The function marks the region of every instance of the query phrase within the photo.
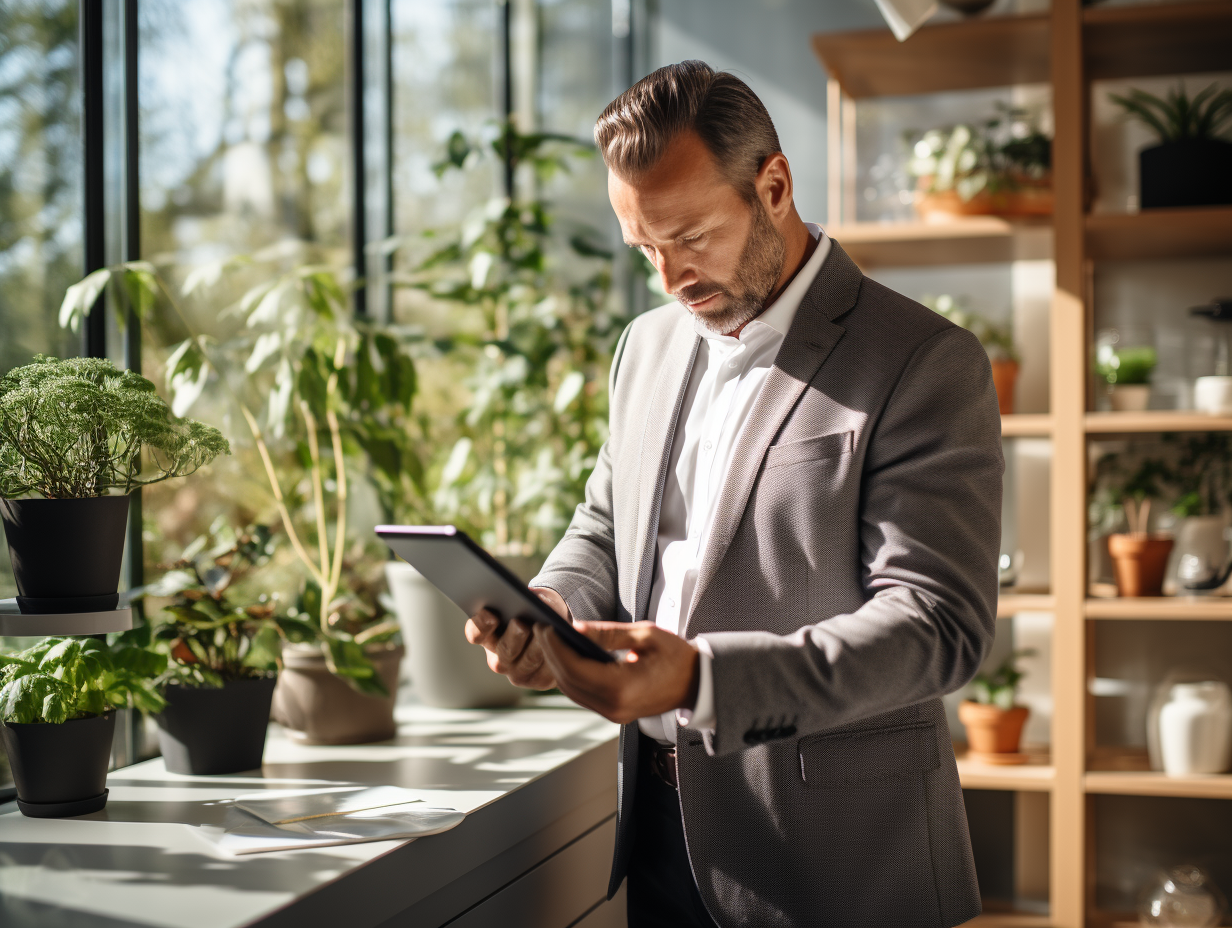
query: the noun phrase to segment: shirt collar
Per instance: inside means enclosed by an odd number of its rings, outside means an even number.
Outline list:
[[[818,246],[806,263],[772,304],[750,322],[742,332],[739,340],[743,342],[745,333],[756,332],[755,326],[759,323],[771,329],[781,337],[785,337],[806,294],[814,281],[830,250],[830,240],[821,227],[813,223],[806,223],[806,227]],[[730,340],[734,346],[738,340],[711,332],[703,327],[695,320],[695,330],[709,340]]]

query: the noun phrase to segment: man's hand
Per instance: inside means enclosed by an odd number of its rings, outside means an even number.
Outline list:
[[[533,635],[559,688],[579,705],[592,709],[610,720],[623,724],[679,708],[692,708],[696,702],[699,672],[699,654],[694,645],[652,623],[576,622],[575,627],[608,651],[628,651],[623,660],[612,663],[603,663],[580,656],[546,625],[536,625]]]
[[[485,648],[488,665],[495,672],[506,675],[514,685],[537,690],[555,689],[557,683],[546,663],[540,646],[533,636],[530,623],[515,619],[509,622],[502,632],[500,619],[486,608],[470,618],[465,625],[466,639],[473,644],[479,644]],[[570,620],[569,608],[557,591],[546,588],[531,588],[541,599],[566,620]]]

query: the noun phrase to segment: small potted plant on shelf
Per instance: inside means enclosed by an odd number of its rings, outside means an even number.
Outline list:
[[[1021,734],[1029,713],[1028,707],[1016,704],[1017,687],[1024,674],[1015,666],[1018,659],[1035,655],[1034,649],[1020,649],[1013,651],[992,673],[981,673],[974,678],[971,685],[971,696],[959,705],[958,714],[967,731],[970,757],[983,762],[1002,765],[1023,764],[1027,759],[1026,755],[1019,753]]]
[[[144,597],[171,597],[153,631],[155,646],[170,659],[160,681],[167,707],[154,716],[166,769],[175,773],[201,775],[233,773],[260,768],[282,641],[312,641],[318,636],[314,624],[278,613],[277,592],[245,601],[234,593],[254,571],[268,563],[276,545],[268,526],[250,526],[237,533],[220,518],[207,534],[196,539],[162,577],[138,591]]]
[[[926,306],[944,316],[950,321],[972,332],[977,336],[989,356],[1000,413],[1005,415],[1014,413],[1014,391],[1019,369],[1019,355],[1015,348],[1010,325],[993,323],[985,317],[966,308],[962,299],[945,294],[936,297],[926,296],[920,301]]]
[[[1159,143],[1139,151],[1141,209],[1232,204],[1232,143],[1225,134],[1232,125],[1232,89],[1218,89],[1216,84],[1210,85],[1190,98],[1183,84],[1162,98],[1133,87],[1127,95],[1109,94],[1110,99],[1124,109],[1127,114],[1143,123],[1157,135]]]
[[[1113,410],[1120,412],[1144,411],[1149,406],[1151,377],[1157,362],[1156,348],[1147,345],[1121,346],[1114,340],[1106,340],[1097,345],[1095,368],[1099,377],[1106,385],[1108,398]]]
[[[59,817],[81,815],[102,809],[107,801],[106,774],[111,753],[116,708],[132,706],[149,713],[161,710],[164,704],[155,682],[166,666],[166,657],[149,650],[149,629],[144,627],[110,637],[109,642],[93,638],[48,637],[28,649],[0,654],[0,731],[16,787],[20,811],[30,817]]]
[[[221,454],[229,453],[228,443],[217,430],[196,421],[176,418],[150,381],[135,372],[118,370],[109,360],[86,358],[62,360],[38,355],[33,363],[10,371],[0,382],[0,513],[11,554],[21,612],[31,614],[100,612],[115,609],[128,510],[128,494],[141,486],[189,474]]]
[[[1150,531],[1152,502],[1163,494],[1163,485],[1170,477],[1170,468],[1158,457],[1122,460],[1119,455],[1106,455],[1097,465],[1097,483],[1102,485],[1101,493],[1108,504],[1120,507],[1128,532],[1113,532],[1107,536],[1108,551],[1113,563],[1118,595],[1124,597],[1160,596],[1174,539],[1170,534]]]
[[[929,130],[917,139],[908,138],[913,156],[908,163],[908,173],[917,178],[916,209],[925,221],[945,220],[962,215],[994,215],[1017,218],[1050,216],[1054,210],[1051,177],[1051,141],[1028,116],[1025,110],[1000,104],[997,115],[981,123],[957,125]]]

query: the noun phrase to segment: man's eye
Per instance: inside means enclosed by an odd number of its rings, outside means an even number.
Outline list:
[[[704,237],[704,233],[699,233],[699,234],[688,237],[681,240],[684,244],[694,244],[700,241]]]

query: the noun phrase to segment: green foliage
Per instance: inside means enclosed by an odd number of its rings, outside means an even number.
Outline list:
[[[998,104],[996,115],[980,123],[962,124],[929,130],[917,138],[910,132],[906,137],[914,156],[908,163],[908,172],[914,176],[928,179],[928,192],[956,191],[963,201],[968,201],[982,191],[995,192],[1016,190],[1028,185],[1037,185],[1049,176],[1051,168],[1051,140],[1038,129],[1024,109]]]
[[[15,723],[44,722],[58,724],[69,720],[99,715],[112,709],[133,706],[145,712],[158,712],[166,705],[154,681],[166,669],[166,658],[149,649],[149,628],[144,627],[110,637],[107,642],[92,638],[48,638],[23,651],[0,653],[0,720]]]
[[[1190,98],[1183,83],[1168,91],[1166,97],[1160,97],[1132,87],[1127,95],[1109,94],[1109,98],[1124,109],[1129,116],[1138,120],[1155,132],[1161,144],[1189,139],[1220,139],[1232,124],[1232,89],[1219,90],[1216,84],[1209,85]]]
[[[279,667],[281,640],[316,640],[316,625],[277,613],[276,601],[264,593],[251,602],[235,602],[230,592],[253,573],[268,563],[276,547],[270,528],[258,524],[236,532],[220,517],[211,527],[210,532],[194,540],[165,574],[153,583],[134,591],[134,597],[171,597],[154,629],[155,647],[170,659],[164,681],[197,686],[220,686],[228,680],[265,676]]]
[[[1098,348],[1095,368],[1097,373],[1108,385],[1141,385],[1150,383],[1152,373],[1157,363],[1157,354],[1155,348],[1150,346],[1130,346],[1118,348],[1109,345]]]
[[[971,698],[978,703],[992,705],[1008,710],[1014,707],[1018,684],[1025,674],[1017,669],[1016,662],[1023,657],[1033,656],[1037,653],[1035,649],[1016,649],[996,668],[990,673],[980,673],[971,681]]]
[[[468,372],[469,402],[456,419],[456,439],[443,463],[432,500],[436,517],[461,524],[499,554],[527,554],[548,549],[562,534],[606,437],[606,373],[616,340],[628,320],[611,306],[611,256],[589,229],[558,229],[550,202],[541,197],[491,199],[396,282],[454,307],[455,331],[438,347]],[[507,123],[487,146],[454,133],[436,170],[489,170],[509,152],[513,174],[530,164],[539,183],[568,170],[572,158],[594,156],[593,146],[580,140],[549,134],[520,134]],[[424,244],[394,239],[386,248]],[[430,232],[429,242],[444,237]]]
[[[1179,452],[1168,474],[1168,481],[1176,490],[1177,496],[1171,510],[1178,516],[1185,517],[1220,514],[1225,506],[1232,503],[1232,438],[1225,432],[1207,432],[1182,436],[1168,434],[1163,436],[1164,441],[1177,447]]]
[[[955,298],[947,294],[936,296],[926,296],[921,299],[921,303],[961,327],[974,333],[992,359],[1017,361],[1019,357],[1013,341],[1012,329],[1009,324],[1001,325],[992,322],[985,317],[966,308],[965,302],[960,298]]]
[[[114,490],[126,494],[136,488],[190,473],[231,449],[219,431],[194,420],[178,419],[158,395],[152,383],[133,371],[120,371],[108,360],[85,358],[62,360],[38,356],[33,363],[11,371],[0,381],[0,497],[15,498],[36,493],[48,498],[77,498],[103,496]]]

